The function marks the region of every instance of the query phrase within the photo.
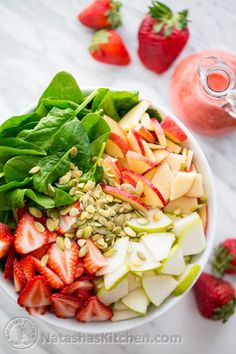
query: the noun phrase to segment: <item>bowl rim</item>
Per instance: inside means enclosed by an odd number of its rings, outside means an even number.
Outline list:
[[[176,116],[163,106],[139,94],[139,100],[141,101],[145,99],[151,102],[151,106],[162,112],[174,120],[187,135],[190,145],[194,145],[194,153],[197,153],[199,159],[204,166],[204,170],[203,177],[208,179],[208,197],[210,195],[208,207],[208,225],[206,234],[207,240],[207,244],[206,248],[199,256],[200,258],[197,263],[201,266],[201,270],[193,283],[185,293],[179,296],[173,297],[166,303],[163,303],[160,308],[155,308],[153,312],[141,317],[115,322],[110,321],[100,322],[81,323],[77,321],[76,324],[69,322],[68,319],[61,319],[61,321],[53,314],[46,313],[45,315],[36,317],[47,324],[52,325],[58,328],[77,333],[93,334],[112,333],[117,333],[123,331],[127,331],[143,325],[156,319],[161,316],[174,306],[177,303],[189,292],[200,275],[210,256],[211,251],[213,247],[215,237],[217,214],[217,203],[215,183],[211,169],[207,159],[197,140],[192,133]],[[12,285],[4,279],[2,271],[0,274],[0,286],[5,293],[16,305],[17,293],[12,291]],[[96,86],[85,86],[80,88],[83,93],[88,93],[100,87]],[[32,112],[35,108],[37,104],[33,104],[26,109],[20,114],[24,114]],[[126,89],[124,88],[109,86],[108,88],[113,91],[122,91]],[[29,316],[26,312],[25,316]],[[128,91],[132,91],[129,88]]]

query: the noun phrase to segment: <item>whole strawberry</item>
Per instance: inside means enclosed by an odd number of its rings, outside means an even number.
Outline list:
[[[235,311],[236,298],[235,297],[235,291],[231,284],[227,282],[222,279],[207,273],[202,273],[198,280],[195,284],[193,288],[194,293],[198,308],[203,317],[213,320],[222,320],[223,323],[227,321],[229,317],[233,315]]]
[[[112,0],[96,0],[91,4],[78,15],[78,18],[82,24],[89,27],[97,30],[105,28],[118,28],[121,24],[121,19],[119,11],[121,4],[120,2]]]
[[[188,41],[189,35],[189,31],[187,25],[187,19],[188,11],[186,10],[173,14],[170,8],[158,1],[154,1],[149,8],[149,12],[142,22],[140,26],[138,34],[139,44],[138,54],[143,64],[149,69],[158,74],[166,71],[180,53]]]
[[[101,62],[108,64],[119,65],[127,65],[130,63],[130,59],[129,54],[121,38],[118,33],[113,30],[102,30],[97,32],[94,36],[90,46],[90,52],[94,59]]]
[[[226,273],[230,274],[235,273],[236,273],[236,239],[226,239],[215,249],[214,254],[214,259],[212,263],[212,268],[213,272],[218,274],[222,276]]]

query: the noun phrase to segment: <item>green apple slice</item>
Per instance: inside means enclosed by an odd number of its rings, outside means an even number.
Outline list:
[[[128,310],[127,306],[126,306],[120,301],[118,301],[114,303],[113,308],[114,310],[121,311]]]
[[[145,292],[150,301],[156,306],[160,306],[160,305],[174,290],[178,284],[178,283],[172,276],[168,275],[164,275],[148,276],[144,275],[142,279],[142,285]]]
[[[206,246],[206,242],[202,222],[197,212],[195,212],[175,222],[174,225],[173,231],[177,236],[178,240],[178,244],[181,246],[182,252],[184,256],[189,255],[199,254],[204,250]]]
[[[129,237],[124,237],[117,239],[114,244],[113,247],[116,252],[113,256],[105,258],[107,259],[107,264],[99,270],[96,274],[98,276],[107,274],[111,273],[119,267],[124,264],[127,256],[128,247],[129,243]]]
[[[141,281],[139,276],[135,276],[134,274],[130,273],[128,275],[128,292],[130,292],[140,287],[141,285]]]
[[[139,242],[130,242],[127,260],[127,264],[131,272],[143,272],[158,268],[161,264],[161,263],[156,261],[141,241]]]
[[[153,209],[149,211],[148,210],[147,216],[144,218],[136,218],[130,219],[127,223],[127,225],[137,232],[145,232],[150,233],[166,231],[168,229],[173,225],[172,221],[169,217],[162,213],[157,209]],[[158,220],[155,220],[155,216],[158,212],[160,215]]]
[[[181,249],[179,245],[175,245],[171,250],[168,256],[164,261],[163,259],[161,270],[160,268],[160,273],[165,274],[173,275],[175,276],[179,275],[184,272],[185,268],[185,263],[183,255]]]
[[[104,277],[104,285],[106,290],[110,290],[117,286],[125,277],[127,274],[129,269],[128,268],[126,264],[122,264],[124,265],[119,266],[116,270],[111,273],[105,274]]]
[[[114,312],[113,310],[113,315],[111,319],[111,320],[115,322],[116,321],[121,321],[126,320],[137,317],[138,317],[142,316],[136,312],[129,310],[125,310],[119,311],[115,310]]]
[[[119,300],[123,297],[128,294],[128,279],[126,278],[122,280],[117,286],[110,290],[106,290],[105,288],[101,288],[98,292],[97,296],[98,296],[101,302],[108,306],[115,302]]]
[[[198,207],[198,203],[197,198],[189,197],[181,197],[179,198],[169,202],[164,208],[164,211],[167,213],[172,213],[178,210],[179,210],[179,214],[182,214],[187,215],[195,211]]]
[[[168,257],[170,250],[175,239],[175,235],[172,233],[155,233],[157,234],[152,233],[154,234],[149,234],[142,236],[142,240],[144,244],[147,248],[155,260],[158,262]]]
[[[124,297],[121,300],[121,302],[125,305],[131,310],[136,312],[142,315],[145,315],[146,313],[149,302],[148,298],[147,297],[144,291],[141,287],[134,290],[129,293]]]
[[[150,102],[146,100],[143,100],[136,105],[129,111],[125,114],[119,122],[120,127],[124,130],[127,131],[128,131],[135,128],[141,119],[143,115],[149,107],[150,106]]]
[[[184,293],[192,284],[201,270],[201,266],[197,264],[188,264],[185,269],[184,273],[180,275],[177,279],[178,283],[178,285],[175,289],[173,293],[173,295],[178,296]]]

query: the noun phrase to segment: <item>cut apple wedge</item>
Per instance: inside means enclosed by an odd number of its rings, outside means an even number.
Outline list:
[[[202,205],[198,212],[200,217],[201,218],[204,229],[204,232],[206,235],[208,223],[208,205]]]
[[[153,154],[154,154],[156,159],[156,163],[159,164],[161,163],[168,158],[169,154],[169,152],[167,150],[163,149],[159,149],[157,150],[153,150]]]
[[[166,147],[163,146],[158,144],[148,143],[147,143],[149,147],[153,150],[166,150]]]
[[[110,290],[114,288],[126,277],[129,270],[126,264],[122,264],[124,265],[119,266],[116,270],[111,273],[107,274],[104,275],[104,285],[106,290]]]
[[[142,278],[142,285],[145,292],[150,301],[156,306],[160,306],[163,301],[172,293],[178,284],[178,283],[173,277],[169,275],[165,275],[147,276],[145,274]]]
[[[127,320],[133,318],[140,317],[141,315],[136,312],[132,311],[127,309],[128,310],[119,311],[115,310],[113,311],[113,315],[111,319],[114,322],[118,321],[122,321]]]
[[[169,139],[168,138],[166,139],[167,145],[168,152],[169,151],[173,153],[179,154],[181,152],[182,148],[181,146],[175,143]]]
[[[187,194],[194,182],[196,175],[196,173],[194,172],[177,172],[174,176],[172,181],[170,195],[170,200],[173,200],[181,197]]]
[[[151,118],[151,119],[154,129],[155,132],[160,145],[164,146],[165,148],[167,145],[165,134],[163,129],[159,122],[155,118]]]
[[[145,315],[147,311],[147,308],[149,304],[149,301],[143,289],[140,287],[130,292],[125,296],[121,299],[121,301],[124,305],[128,307],[128,309],[136,312],[142,315]]]
[[[188,192],[187,192],[186,196],[189,197],[201,198],[205,193],[204,194],[203,182],[202,175],[198,173],[197,173],[195,178],[193,184]]]
[[[184,256],[198,254],[202,252],[206,246],[206,242],[202,222],[197,212],[195,212],[175,222],[174,223],[173,231],[176,235],[178,239],[178,244],[180,245],[182,252]]]
[[[133,206],[134,209],[142,211],[144,213],[146,213],[149,208],[148,207],[145,203],[144,203],[138,198],[132,194],[115,187],[104,185],[103,184],[102,188],[104,192],[110,194],[114,196],[114,197],[129,203]]]
[[[156,167],[155,167],[151,169],[144,174],[144,177],[150,181],[151,183],[153,176],[154,176],[156,171],[157,171],[158,166]]]
[[[138,273],[145,272],[151,270],[156,269],[160,267],[161,263],[156,261],[155,260],[151,254],[142,242],[130,242],[127,260],[127,264],[131,272],[140,272]],[[141,259],[140,255],[142,255]]]
[[[151,168],[155,166],[155,163],[151,161],[147,158],[144,156],[132,151],[128,151],[126,155],[126,158],[130,169],[136,172],[141,174],[147,171]]]
[[[142,139],[142,143],[144,148],[144,154],[146,158],[150,161],[151,161],[156,164],[157,161],[155,156],[153,152],[149,146],[149,145],[146,141]]]
[[[105,150],[107,154],[113,157],[118,158],[124,158],[128,150],[129,152],[130,148],[130,147],[126,141],[124,140],[119,136],[114,133],[111,132],[108,141],[107,139]]]
[[[128,131],[135,128],[140,121],[143,115],[149,107],[150,106],[150,102],[148,100],[144,100],[140,102],[129,111],[123,117],[120,121],[119,124],[122,129],[126,131]]]
[[[104,169],[104,177],[108,179],[110,174],[114,175],[115,181],[118,183],[122,183],[122,175],[119,168],[118,168],[117,164],[117,160],[109,156],[106,156],[103,161],[103,163],[102,165]]]
[[[125,141],[127,142],[126,137],[126,136],[123,130],[117,122],[113,119],[105,114],[104,114],[103,118],[110,127],[112,132],[119,136]]]
[[[127,135],[127,139],[132,150],[137,153],[143,155],[145,155],[145,152],[143,144],[140,135],[133,129],[129,131]]]
[[[180,171],[186,164],[186,156],[174,153],[169,153],[165,160],[165,162],[167,162],[169,166],[172,171]]]
[[[183,255],[181,249],[179,245],[175,245],[171,250],[167,258],[162,262],[162,266],[159,271],[161,272],[159,273],[166,274],[176,276],[177,276],[183,273],[185,269],[185,263]]]
[[[187,138],[187,136],[182,129],[178,126],[176,122],[171,119],[169,116],[165,117],[161,123],[161,125],[167,137],[171,139],[173,141],[177,143],[181,143],[185,141]]]
[[[120,301],[118,301],[114,303],[113,308],[115,310],[119,311],[123,311],[128,310],[127,306],[126,306]]]
[[[192,150],[188,150],[187,152],[186,159],[186,168],[187,172],[190,172],[191,167],[194,154]]]
[[[129,174],[127,174],[127,170],[126,168],[123,172],[122,170],[122,174],[123,182],[126,183],[130,184],[135,188],[137,184],[137,182],[133,179],[131,178]]]
[[[141,119],[141,123],[147,130],[154,131],[154,129],[153,125],[151,121],[151,119],[148,113],[144,113],[144,114]]]
[[[185,270],[177,279],[178,285],[175,289],[173,293],[173,295],[178,296],[182,294],[191,286],[198,275],[201,269],[201,266],[197,264],[188,264],[185,269]]]
[[[183,197],[171,201],[165,206],[164,211],[168,213],[172,213],[178,210],[179,209],[178,215],[179,214],[186,215],[190,214],[195,211],[198,207],[198,203],[197,198]]]
[[[129,273],[128,276],[128,292],[130,292],[140,287],[141,286],[141,282],[140,277],[138,277],[131,273]]]
[[[143,236],[142,237],[142,241],[153,257],[157,262],[159,262],[168,257],[170,251],[173,243],[175,239],[175,235],[172,233],[155,233],[151,234],[147,234]]]
[[[123,158],[118,158],[118,164],[117,162],[118,167],[120,170],[121,171],[123,170],[121,169],[128,168],[128,163],[125,157]]]
[[[135,128],[136,132],[137,131],[141,138],[142,138],[148,142],[150,143],[154,143],[156,140],[154,134],[153,134],[148,130],[141,124],[138,124]]]
[[[103,303],[108,306],[115,302],[120,300],[122,298],[128,294],[128,282],[127,278],[125,278],[115,287],[109,291],[104,288],[99,289],[97,295],[102,303]]]
[[[157,167],[156,171],[151,181],[154,186],[158,189],[165,199],[166,201],[170,198],[170,194],[173,177],[172,171],[170,170],[169,166],[165,161],[164,163]]]
[[[170,218],[158,210],[157,209],[153,209],[147,212],[147,216],[144,218],[134,218],[127,221],[127,225],[137,232],[143,232],[152,233],[165,231],[170,228],[173,224]],[[157,213],[161,215],[158,215],[158,218],[155,218],[155,215],[157,215]]]
[[[147,179],[143,176],[130,170],[125,170],[126,174],[128,175],[137,182],[141,181],[143,184],[143,190],[144,196],[142,199],[144,203],[153,207],[163,207],[166,203],[166,202],[164,198],[158,189]]]

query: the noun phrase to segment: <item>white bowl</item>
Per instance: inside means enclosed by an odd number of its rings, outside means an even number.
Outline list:
[[[190,289],[190,287],[183,295],[175,297],[173,296],[169,297],[159,308],[150,305],[146,316],[118,322],[107,321],[103,322],[82,323],[74,319],[59,319],[54,314],[48,313],[37,318],[39,318],[47,323],[57,327],[75,332],[80,332],[93,334],[126,331],[139,326],[156,319],[165,313],[182,299]],[[158,104],[152,102],[152,106],[164,114],[170,116],[181,127],[188,137],[188,141],[185,145],[192,149],[195,155],[195,162],[198,170],[203,176],[206,193],[209,199],[208,202],[208,216],[209,214],[207,233],[206,232],[207,248],[199,255],[194,256],[194,262],[198,263],[201,267],[203,269],[207,262],[211,252],[215,235],[216,217],[216,194],[214,182],[211,170],[207,160],[201,148],[189,129],[172,114]],[[0,271],[0,283],[1,287],[10,298],[14,300],[16,307],[17,305],[17,295],[11,282],[4,279],[2,274]],[[84,88],[83,90],[86,94],[97,88],[91,87],[89,88]],[[28,113],[30,112],[35,108],[33,107],[22,113]],[[110,88],[114,90],[119,90],[119,88]],[[142,96],[141,99],[145,99]]]

